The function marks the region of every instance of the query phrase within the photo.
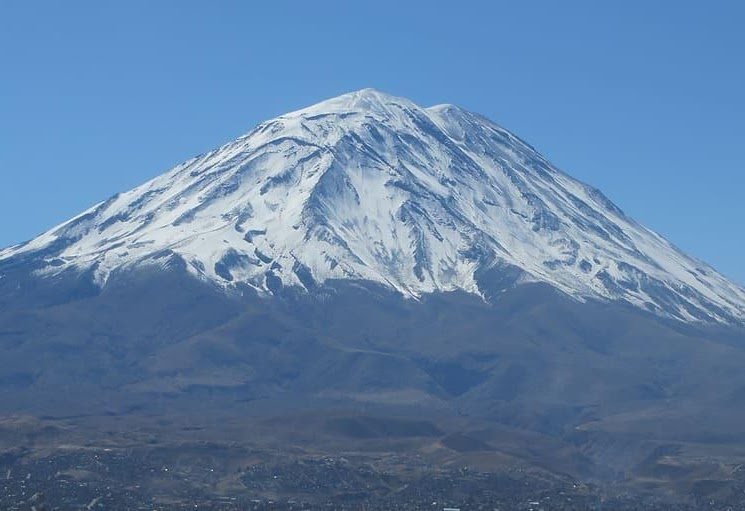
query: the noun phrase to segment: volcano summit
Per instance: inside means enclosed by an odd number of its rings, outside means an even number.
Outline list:
[[[496,279],[504,289],[526,283],[545,283],[580,302],[588,299],[626,303],[665,317],[697,322],[742,323],[745,318],[745,292],[707,265],[681,252],[661,237],[628,217],[599,191],[560,172],[528,144],[487,119],[449,104],[423,108],[407,100],[365,88],[259,124],[253,131],[213,151],[193,159],[128,192],[118,194],[27,243],[0,252],[0,276],[21,263],[40,279],[73,273],[88,275],[97,287],[104,287],[113,273],[180,260],[191,275],[228,291],[247,287],[267,297],[282,288],[315,289],[328,282],[347,281],[374,282],[413,299],[432,292],[466,291],[488,300],[503,289],[493,289]]]

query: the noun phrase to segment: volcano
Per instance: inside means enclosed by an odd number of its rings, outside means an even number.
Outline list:
[[[115,195],[27,242],[0,251],[0,413],[73,421],[96,439],[106,418],[137,425],[151,419],[156,430],[187,423],[231,437],[220,428],[236,423],[270,443],[307,442],[322,450],[332,444],[355,450],[386,439],[425,453],[480,449],[521,466],[537,464],[578,475],[619,474],[649,476],[662,453],[675,453],[675,478],[702,473],[701,453],[727,452],[740,443],[745,394],[745,290],[632,219],[596,189],[557,169],[531,146],[488,119],[452,105],[421,107],[408,100],[365,88],[262,123],[246,135],[184,163],[138,187]]]

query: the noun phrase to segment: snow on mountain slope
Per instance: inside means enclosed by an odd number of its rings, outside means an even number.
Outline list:
[[[480,294],[478,273],[497,264],[515,266],[524,271],[522,281],[546,282],[576,299],[595,298],[627,302],[665,316],[690,321],[742,322],[745,317],[745,292],[708,266],[680,252],[663,238],[631,220],[598,191],[557,170],[529,145],[485,118],[448,104],[424,109],[409,101],[365,88],[259,124],[252,132],[211,152],[195,158],[130,191],[116,195],[29,242],[0,252],[0,261],[23,257],[39,258],[37,275],[53,275],[69,269],[92,270],[98,283],[103,286],[113,270],[145,264],[160,264],[166,255],[178,254],[193,274],[227,287],[243,282],[268,295],[279,284],[310,288],[333,278],[375,281],[414,297],[434,291],[462,290]]]

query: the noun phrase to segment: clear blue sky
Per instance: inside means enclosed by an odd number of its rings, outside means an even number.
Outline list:
[[[4,0],[0,9],[0,247],[25,240],[118,191],[124,191],[186,159],[236,137],[265,119],[353,89],[372,87],[411,98],[419,104],[454,103],[486,115],[526,139],[567,172],[600,188],[628,213],[739,282],[745,283],[745,1],[486,1],[482,2],[346,1],[129,1],[124,2]]]

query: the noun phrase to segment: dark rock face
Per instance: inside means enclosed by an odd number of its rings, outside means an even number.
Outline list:
[[[238,288],[232,295],[187,273],[183,264],[173,264],[114,275],[103,289],[83,285],[91,276],[70,274],[53,282],[29,278],[3,282],[3,297],[16,297],[0,313],[0,339],[4,363],[0,365],[1,413],[34,415],[167,414],[174,409],[198,415],[208,409],[219,415],[286,413],[330,407],[356,414],[362,407],[370,417],[414,414],[435,424],[452,416],[470,423],[498,425],[548,435],[570,444],[597,443],[599,438],[635,438],[651,430],[667,442],[695,441],[706,435],[737,439],[742,411],[731,403],[745,385],[745,333],[734,329],[701,329],[626,307],[598,302],[578,303],[544,284],[514,286],[515,269],[506,267],[483,276],[489,302],[465,293],[432,294],[416,302],[371,282],[331,281],[308,292],[280,286],[272,299],[259,297],[251,288]],[[367,436],[383,427],[372,418],[356,434]],[[598,450],[594,463],[614,465]],[[332,425],[347,430],[358,423],[340,421]]]

